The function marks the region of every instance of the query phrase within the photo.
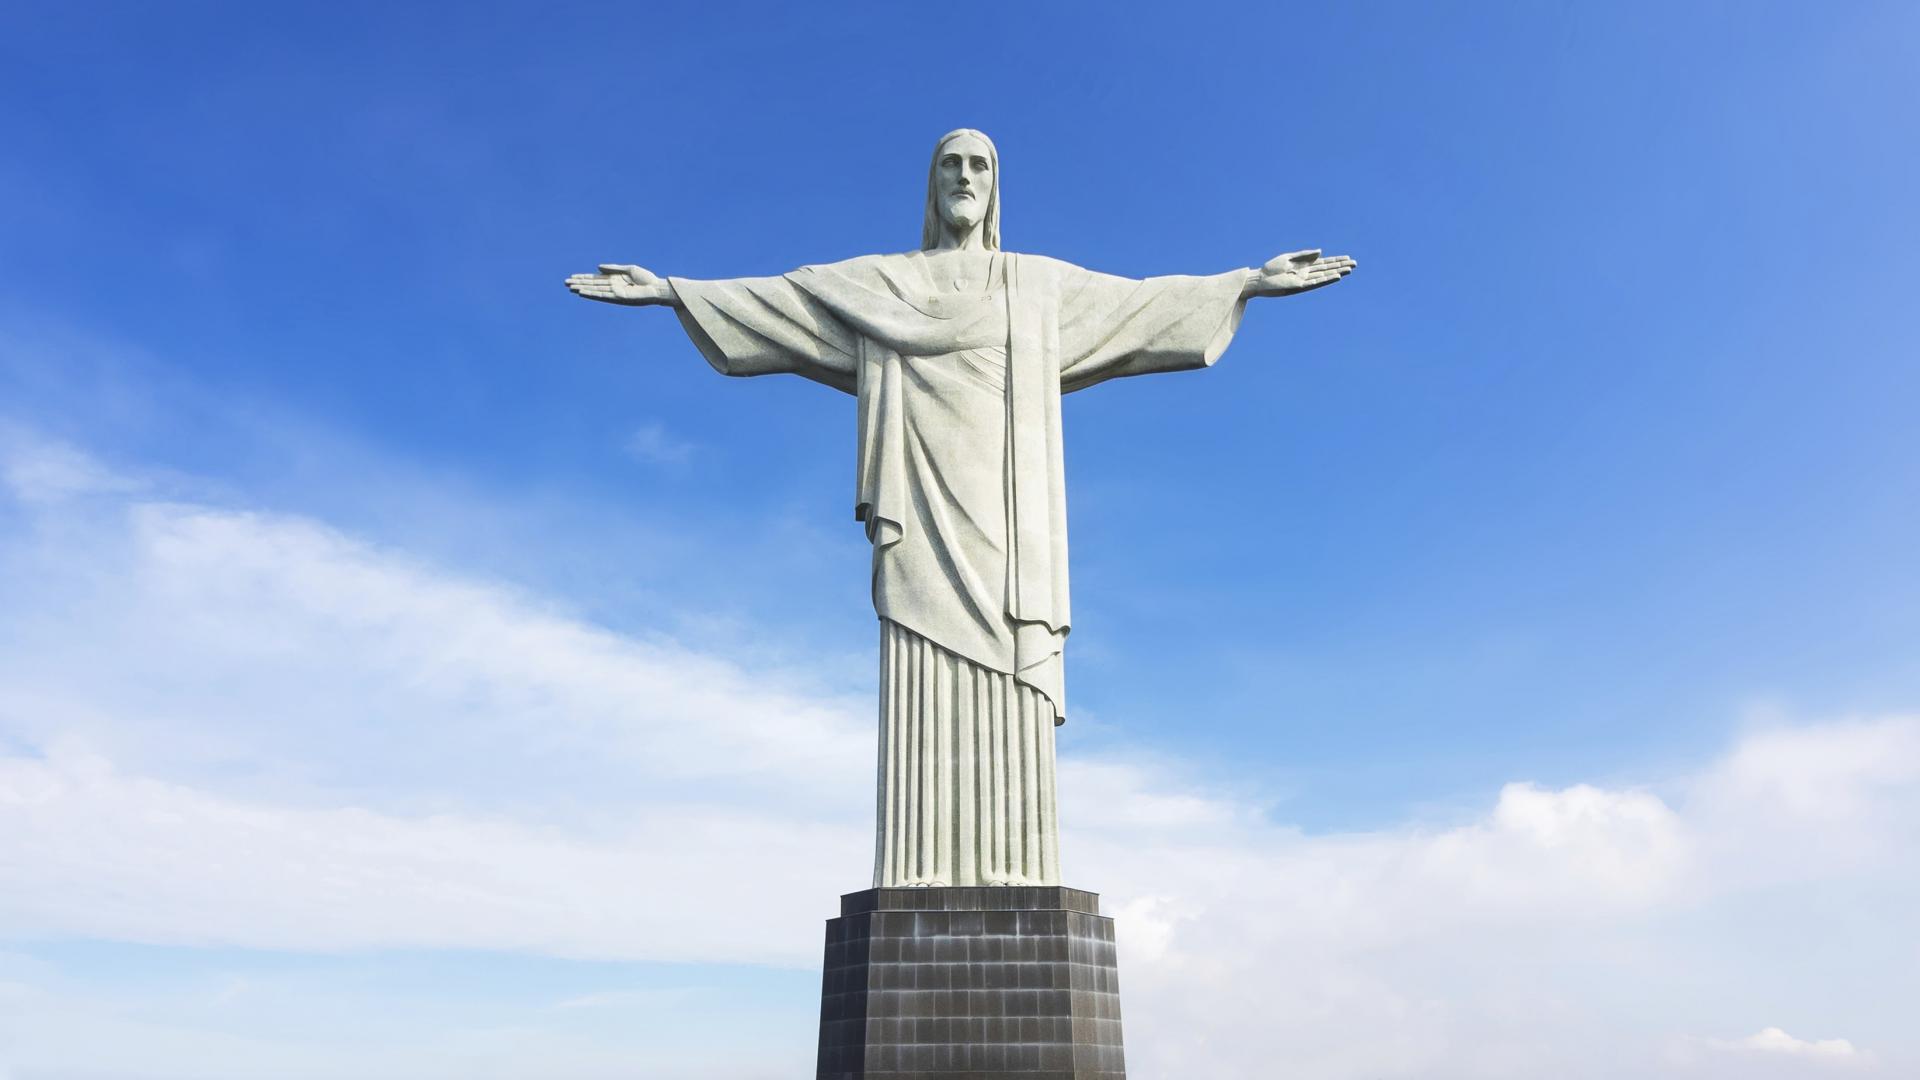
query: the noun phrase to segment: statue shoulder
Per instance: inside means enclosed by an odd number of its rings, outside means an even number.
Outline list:
[[[921,256],[919,252],[862,255],[838,261],[810,264],[799,267],[794,273],[828,273],[860,278],[878,274],[896,274]]]
[[[1064,260],[1040,254],[1007,252],[1007,256],[1017,260],[1023,274],[1045,274],[1056,277],[1086,272],[1083,268]]]

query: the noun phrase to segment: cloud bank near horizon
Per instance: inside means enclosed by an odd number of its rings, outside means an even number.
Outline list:
[[[74,940],[325,953],[463,949],[594,961],[811,967],[833,896],[863,884],[869,843],[871,726],[865,689],[591,625],[554,600],[434,564],[310,517],[213,504],[104,467],[77,448],[16,435],[0,467],[0,870],[0,934],[15,942]],[[1754,727],[1714,759],[1643,785],[1508,783],[1476,809],[1364,831],[1311,835],[1275,819],[1270,806],[1188,763],[1123,752],[1062,761],[1069,876],[1101,890],[1120,921],[1130,1059],[1138,1075],[1266,1076],[1278,1047],[1301,1078],[1896,1074],[1920,1058],[1895,1009],[1913,997],[1920,857],[1920,717],[1880,716]],[[297,1046],[313,1075],[524,1075],[598,1075],[676,1060],[688,1047],[581,1040],[536,1018],[479,1073],[433,1054],[441,1030],[363,1061],[349,1044],[236,1030],[196,1041],[158,998],[136,1009],[179,1050],[171,1070],[241,1077]],[[2,966],[17,1076],[168,1074],[107,1048],[128,1021],[75,996],[48,973]],[[725,1065],[740,1077],[788,1075],[811,1047],[748,1039]],[[551,1017],[678,1009],[669,995],[558,998]]]

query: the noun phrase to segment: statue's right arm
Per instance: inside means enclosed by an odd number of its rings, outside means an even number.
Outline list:
[[[567,288],[577,295],[601,302],[633,306],[659,305],[673,307],[685,332],[716,371],[731,376],[792,373],[849,393],[856,393],[859,340],[828,308],[798,288],[785,276],[712,280],[668,279],[631,264],[602,264],[597,274],[577,274],[566,279]]]
[[[679,307],[679,302],[671,282],[636,265],[624,264],[600,264],[598,274],[577,274],[569,276],[565,282],[567,288],[581,297],[602,302],[633,306],[662,305]]]

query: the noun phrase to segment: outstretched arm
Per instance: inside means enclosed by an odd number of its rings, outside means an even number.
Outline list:
[[[1320,249],[1311,249],[1277,256],[1256,270],[1249,271],[1241,293],[1241,299],[1266,296],[1285,296],[1320,288],[1337,282],[1353,271],[1357,263],[1348,256],[1322,257]]]
[[[1258,269],[1230,271],[1206,277],[1167,276],[1135,280],[1094,273],[1061,264],[1062,283],[1059,346],[1062,391],[1074,391],[1112,378],[1211,366],[1232,339],[1247,301],[1252,297],[1289,295],[1334,284],[1353,270],[1356,261],[1343,255],[1324,259],[1317,249],[1280,255]]]
[[[736,377],[789,372],[853,394],[857,389],[856,361],[860,342],[837,318],[782,276],[705,281],[657,276],[641,267],[623,264],[602,264],[597,274],[574,274],[564,281],[575,295],[606,303],[633,306],[659,305],[673,308],[686,332],[710,364],[720,373]]]
[[[584,298],[610,303],[634,306],[660,305],[679,306],[679,301],[670,280],[655,275],[640,266],[628,264],[600,264],[598,274],[573,274],[564,283],[573,293]]]

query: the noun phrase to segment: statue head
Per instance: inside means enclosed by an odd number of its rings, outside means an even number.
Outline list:
[[[947,229],[962,233],[978,226],[982,246],[991,251],[1000,249],[999,174],[997,148],[985,134],[975,129],[957,129],[939,138],[930,164],[922,246],[925,251],[938,247]]]

